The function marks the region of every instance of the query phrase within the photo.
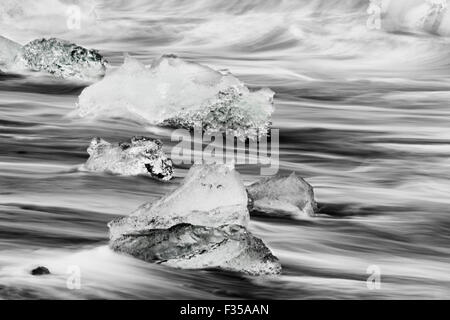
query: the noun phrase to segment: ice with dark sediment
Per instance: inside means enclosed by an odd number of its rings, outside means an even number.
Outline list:
[[[115,251],[128,254],[149,262],[156,262],[177,268],[194,269],[215,268],[246,273],[252,275],[277,274],[281,272],[281,266],[278,260],[260,239],[256,238],[246,230],[249,219],[247,194],[239,175],[232,166],[212,164],[208,165],[194,165],[179,188],[154,203],[145,204],[129,216],[113,220],[108,225],[110,229],[110,247]]]
[[[96,50],[87,49],[65,40],[54,38],[47,39],[43,38],[34,40],[25,45],[19,49],[12,65],[10,69],[14,71],[26,70],[47,72],[57,77],[62,78],[82,80],[90,81],[99,79],[105,75],[107,62]]]
[[[116,238],[126,233],[155,229],[166,229],[180,223],[186,223],[211,227],[216,227],[228,224],[235,224],[247,227],[249,219],[247,204],[248,200],[245,188],[238,172],[231,166],[216,164],[208,165],[193,165],[181,185],[171,193],[152,203],[146,203],[128,216],[123,218],[119,218],[109,223],[111,238]]]
[[[238,225],[227,225],[214,228],[187,224],[178,224],[168,229],[157,229],[128,234],[122,236],[111,243],[111,248],[115,251],[125,253],[145,261],[159,263],[177,268],[190,269],[199,269],[214,268],[231,271],[241,272],[252,275],[277,274],[281,272],[281,266],[278,260],[265,245],[262,240],[254,236],[243,227]]]
[[[251,211],[270,216],[281,217],[289,217],[299,219],[309,219],[315,215],[315,211],[317,206],[314,197],[314,192],[312,186],[293,172],[290,176],[281,176],[281,175],[265,178],[247,187],[247,191],[252,204]]]
[[[173,163],[167,156],[162,149],[162,143],[160,140],[144,137],[134,137],[128,142],[123,142],[116,144],[112,144],[100,138],[93,138],[87,150],[90,156],[86,163],[83,165],[82,169],[90,171],[105,172],[109,172],[121,175],[146,175],[150,174],[155,179],[166,181],[171,179],[173,174]]]
[[[123,65],[118,69],[108,74],[100,81],[84,89],[79,98],[76,114],[81,117],[121,117],[138,119],[146,123],[191,129],[198,128],[208,133],[223,132],[230,132],[239,137],[247,137],[254,138],[267,133],[273,111],[273,100],[274,92],[266,88],[256,91],[251,91],[239,80],[228,72],[220,72],[199,64],[185,61],[173,55],[164,55],[154,61],[151,66],[146,66],[131,57],[126,57]]]

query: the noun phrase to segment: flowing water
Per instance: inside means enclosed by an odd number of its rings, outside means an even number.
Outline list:
[[[263,239],[282,263],[283,273],[278,277],[248,277],[228,272],[177,270],[112,253],[108,248],[107,222],[118,216],[128,214],[143,203],[157,198],[175,188],[186,173],[186,168],[177,167],[172,182],[163,183],[144,177],[122,177],[106,174],[82,172],[77,169],[88,157],[86,149],[92,137],[99,136],[109,141],[125,140],[136,134],[161,138],[168,153],[173,145],[168,131],[136,123],[129,119],[79,121],[69,117],[85,84],[35,74],[25,75],[0,74],[0,298],[81,298],[252,298],[301,299],[324,298],[450,298],[450,108],[450,66],[448,18],[445,14],[438,29],[429,30],[414,28],[416,9],[423,1],[396,1],[390,16],[389,29],[371,30],[367,27],[369,1],[297,0],[183,1],[167,0],[99,1],[94,9],[89,1],[50,0],[40,1],[1,1],[0,6],[0,34],[23,44],[36,38],[54,36],[100,50],[115,68],[122,64],[124,52],[147,64],[164,53],[173,53],[185,59],[220,69],[227,69],[252,88],[268,87],[276,92],[272,127],[280,129],[280,172],[295,171],[313,185],[322,216],[310,222],[253,217],[249,229]],[[75,2],[82,11],[80,28],[69,28],[68,18]],[[259,179],[259,170],[241,166],[239,170],[247,184]],[[381,287],[371,290],[366,281],[374,270],[381,273]],[[30,269],[40,265],[48,267],[53,275],[44,277],[30,276]],[[81,273],[81,289],[70,290],[67,284],[74,271]]]

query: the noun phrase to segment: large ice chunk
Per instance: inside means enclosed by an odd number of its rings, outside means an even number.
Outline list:
[[[14,67],[18,69],[23,69],[35,71],[45,71],[58,77],[85,80],[95,80],[105,75],[107,62],[96,50],[90,50],[64,40],[54,38],[46,39],[43,38],[34,40],[22,47],[15,58]]]
[[[162,149],[162,144],[160,140],[143,137],[133,137],[130,142],[124,142],[117,144],[112,144],[100,138],[93,138],[87,150],[90,156],[82,169],[90,171],[105,171],[122,175],[130,175],[149,174],[154,178],[165,181],[171,180],[173,172],[173,165],[171,159],[166,156]]]
[[[230,131],[239,136],[246,137],[253,137],[266,134],[270,124],[270,118],[273,111],[273,92],[269,89],[262,89],[252,93],[244,84],[231,74],[219,72],[202,65],[185,61],[172,55],[165,55],[154,61],[149,68],[132,58],[126,57],[124,64],[114,72],[106,75],[104,79],[86,88],[79,97],[78,108],[76,112],[80,117],[108,117],[115,116],[138,119],[155,125],[167,125],[192,129],[197,128],[202,129],[208,133]]]
[[[252,211],[262,214],[272,216],[291,217],[299,219],[309,219],[315,215],[316,203],[314,199],[314,194],[312,186],[303,179],[293,173],[286,177],[280,176],[281,175],[265,178],[247,187],[247,191],[252,203]]]
[[[276,274],[281,273],[281,264],[261,240],[250,234],[246,229],[249,219],[247,194],[239,175],[232,166],[210,164],[208,165],[193,165],[180,187],[153,204],[145,204],[129,216],[111,221],[108,225],[110,229],[110,247],[115,251],[125,253],[146,261],[159,263],[178,268],[193,269],[215,268],[246,273],[251,275]]]
[[[265,245],[261,239],[255,237],[242,226],[234,225],[228,225],[215,228],[185,224],[179,224],[167,229],[159,229],[127,234],[111,242],[110,247],[115,251],[128,254],[145,261],[159,263],[173,267],[187,269],[196,269],[215,268],[232,271],[242,272],[252,275],[277,274],[281,272],[281,266],[278,260]]]
[[[15,42],[4,37],[0,36],[0,66],[4,66],[3,68],[8,67],[12,64],[16,56],[21,49],[22,47],[21,45]]]
[[[281,266],[278,260],[260,239],[248,232],[244,227],[236,225],[228,225],[216,228],[200,226],[195,226],[188,224],[179,224],[167,229],[160,229],[125,235],[111,242],[110,246],[114,251],[126,253],[144,261],[154,262],[177,268],[188,269],[202,269],[213,268],[246,273],[252,275],[277,274],[281,272]]]
[[[108,224],[110,231],[110,237],[113,239],[125,234],[154,229],[166,229],[180,223],[217,227],[222,225],[233,224],[247,226],[249,219],[249,215],[247,207],[247,194],[238,172],[228,165],[211,164],[209,165],[193,165],[181,185],[175,190],[154,203],[147,203],[141,206],[129,216],[114,220]]]

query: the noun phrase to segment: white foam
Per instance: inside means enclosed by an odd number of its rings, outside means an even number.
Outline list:
[[[447,0],[398,0],[394,1],[390,0],[382,0],[380,3],[384,18],[382,22],[383,27],[389,30],[396,31],[423,32],[429,32],[444,35],[450,35],[450,17]]]

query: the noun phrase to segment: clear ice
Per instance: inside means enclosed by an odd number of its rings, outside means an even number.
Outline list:
[[[155,60],[149,68],[133,58],[126,57],[123,65],[114,72],[109,73],[100,81],[86,88],[79,97],[77,113],[80,117],[109,117],[116,116],[137,119],[152,124],[192,129],[196,128],[204,130],[208,133],[221,132],[231,132],[240,137],[254,138],[261,135],[265,135],[270,125],[270,119],[273,112],[273,100],[274,92],[267,88],[252,92],[240,81],[229,73],[219,72],[202,65],[185,61],[172,55],[166,55]]]
[[[144,204],[129,216],[113,220],[107,225],[110,229],[110,247],[115,251],[125,253],[149,262],[156,262],[179,268],[193,269],[212,268],[242,272],[253,275],[276,274],[281,273],[281,266],[278,260],[264,244],[261,240],[253,236],[246,229],[249,219],[247,194],[239,175],[231,166],[211,164],[209,165],[194,165],[179,188],[154,203]]]
[[[249,215],[247,207],[248,201],[247,194],[238,172],[229,166],[213,164],[209,165],[193,165],[181,185],[171,193],[152,203],[147,203],[143,205],[127,217],[116,219],[109,224],[111,237],[115,238],[125,233],[154,229],[166,229],[180,223],[186,223],[205,226],[216,227],[228,224],[235,224],[247,227],[249,219]]]
[[[22,46],[19,44],[15,42],[4,37],[0,36],[0,66],[5,69],[9,67],[13,62],[16,56],[20,50]]]
[[[247,191],[252,205],[251,211],[270,216],[287,217],[301,219],[309,219],[315,215],[316,203],[314,199],[314,194],[312,186],[303,179],[293,173],[287,177],[277,176],[265,178],[247,187]]]
[[[130,142],[124,142],[117,144],[112,144],[100,138],[93,138],[87,150],[90,156],[86,163],[84,164],[83,169],[90,171],[110,172],[115,174],[124,175],[141,175],[150,174],[153,178],[164,181],[171,180],[173,172],[173,165],[171,159],[166,156],[162,149],[162,143],[160,140],[143,137],[133,137]]]
[[[14,68],[35,71],[45,71],[57,77],[91,81],[98,79],[104,76],[106,71],[107,61],[95,50],[90,50],[64,40],[54,38],[46,39],[35,39],[22,47],[15,58]]]
[[[250,275],[279,274],[281,270],[281,266],[278,260],[259,238],[255,237],[243,227],[238,225],[227,225],[215,228],[185,224],[179,224],[167,229],[159,229],[129,234],[123,236],[111,243],[111,248],[115,251],[125,253],[145,261],[158,263],[176,268],[191,269],[200,269],[213,268],[231,271],[242,272]]]

